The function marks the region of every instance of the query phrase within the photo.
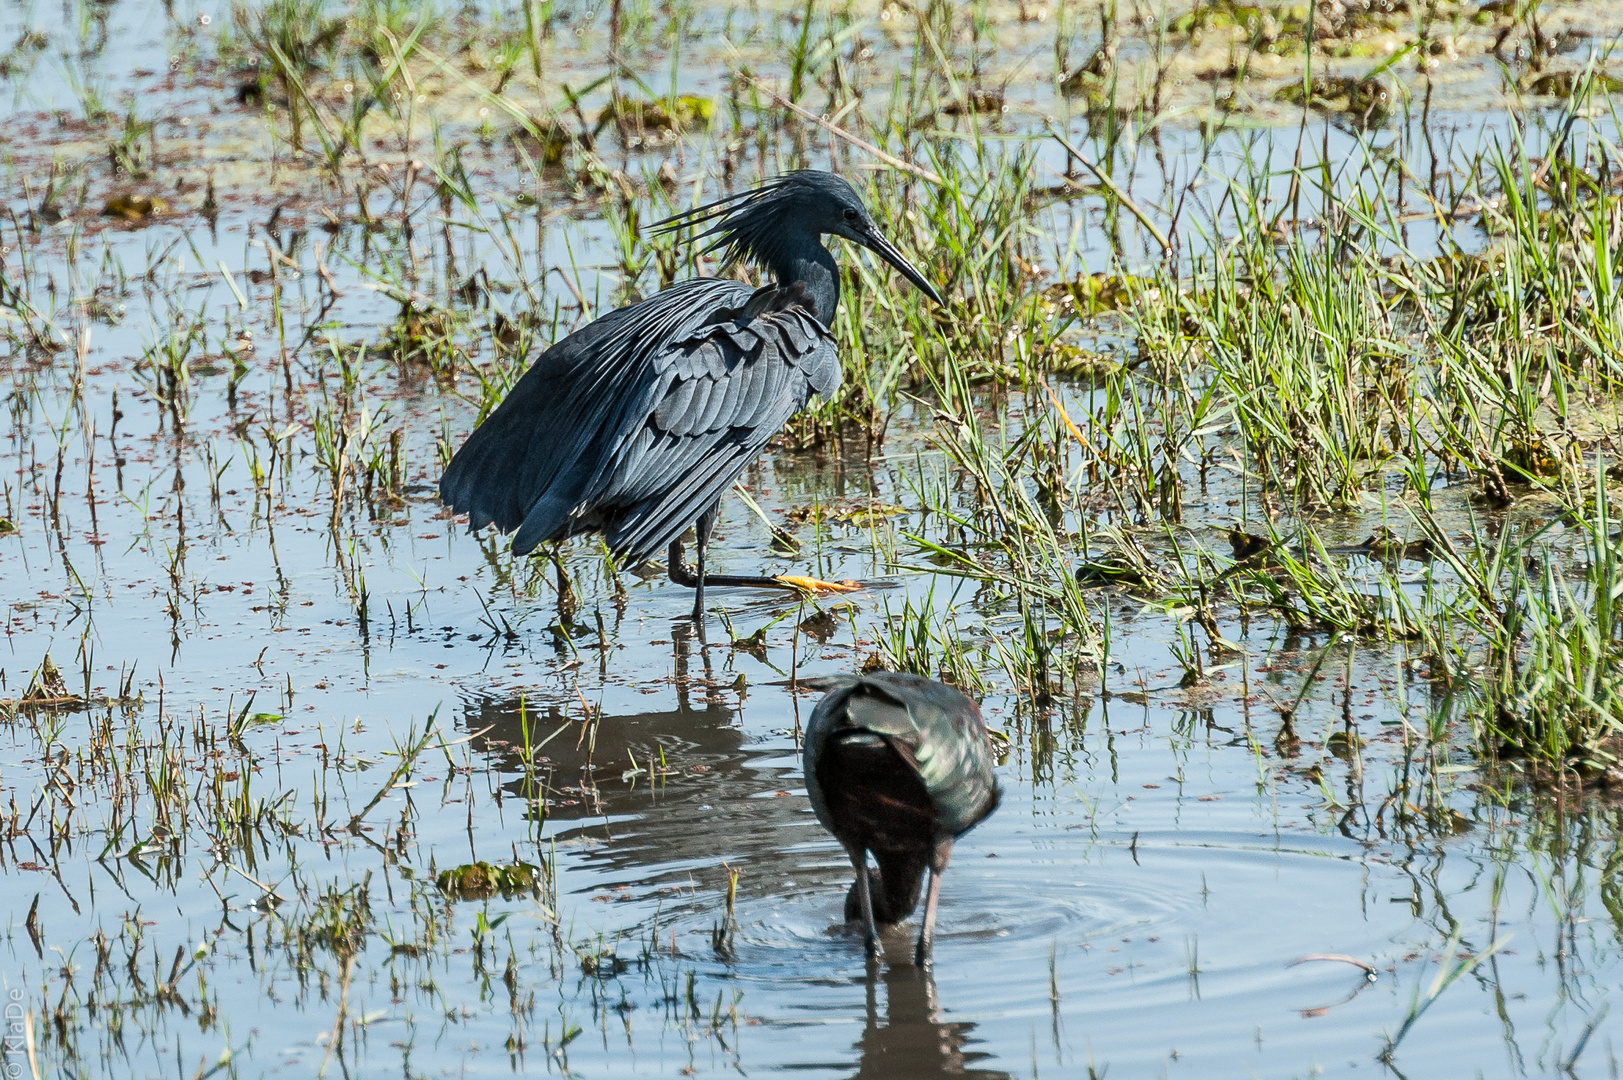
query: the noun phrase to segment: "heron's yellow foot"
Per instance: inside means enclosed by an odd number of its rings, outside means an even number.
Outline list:
[[[861,586],[858,582],[850,580],[835,582],[799,575],[778,575],[773,579],[788,587],[810,593],[833,592],[849,592],[859,590]]]

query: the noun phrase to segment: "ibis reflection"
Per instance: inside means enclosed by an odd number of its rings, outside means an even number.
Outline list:
[[[973,1067],[989,1055],[972,1051],[974,1023],[943,1020],[931,970],[901,963],[885,967],[882,974],[871,964],[867,984],[867,1012],[865,1030],[856,1047],[862,1055],[856,1077],[890,1080],[921,1080],[938,1077],[973,1077],[982,1080],[1007,1080],[1009,1073]],[[879,1001],[882,986],[885,1011],[881,1017]]]

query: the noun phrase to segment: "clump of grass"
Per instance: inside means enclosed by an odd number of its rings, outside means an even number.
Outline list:
[[[1399,366],[1406,360],[1366,261],[1330,245],[1310,244],[1298,239],[1281,252],[1256,252],[1238,264],[1218,259],[1181,306],[1233,408],[1253,467],[1283,495],[1299,505],[1344,509],[1355,504],[1372,470],[1389,450],[1385,436],[1393,429],[1392,389],[1407,381]]]
[[[933,590],[917,603],[911,597],[904,600],[900,611],[892,611],[887,603],[884,609],[883,632],[879,639],[879,665],[890,670],[906,671],[951,683],[971,694],[983,695],[988,686],[974,663],[972,649],[959,635],[956,612],[950,600],[945,612],[937,612]]]
[[[297,147],[302,141],[302,127],[310,105],[306,79],[331,65],[346,29],[346,16],[330,12],[329,0],[275,0],[263,5],[237,4],[232,10],[232,23],[237,40],[230,42],[239,60],[250,64],[254,73],[238,94],[247,103],[261,100],[272,86],[276,87],[280,100],[289,104],[293,143]]]
[[[1537,556],[1511,564],[1504,596],[1502,621],[1495,629],[1478,688],[1464,709],[1477,733],[1501,758],[1528,763],[1534,771],[1573,769],[1581,779],[1600,779],[1623,786],[1623,605],[1623,549],[1613,531],[1604,476],[1597,478],[1592,513],[1577,517],[1580,559],[1570,576],[1560,568],[1565,560],[1546,546]]]

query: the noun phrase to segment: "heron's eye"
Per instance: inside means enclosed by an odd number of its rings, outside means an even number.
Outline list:
[[[856,223],[860,218],[860,214],[855,208],[847,208],[844,212],[844,217],[847,222]]]

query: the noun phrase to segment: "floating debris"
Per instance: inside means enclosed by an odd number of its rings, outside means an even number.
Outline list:
[[[588,135],[572,131],[556,120],[532,117],[528,125],[517,129],[513,137],[521,142],[527,151],[534,153],[538,163],[547,167],[556,167],[562,165],[569,150],[577,146],[589,149],[592,141]]]
[[[591,952],[582,952],[580,958],[582,971],[585,975],[598,978],[613,978],[629,970],[629,963],[610,952],[595,953]]]
[[[862,527],[874,525],[889,517],[904,515],[909,511],[900,505],[871,501],[857,504],[804,506],[792,509],[785,515],[789,521],[798,523],[813,522],[830,522]]]
[[[1141,569],[1131,564],[1125,557],[1118,554],[1112,554],[1078,564],[1074,575],[1078,585],[1083,588],[1096,588],[1113,586],[1138,587],[1145,585],[1148,579]]]
[[[1073,305],[1079,313],[1088,314],[1119,310],[1140,299],[1151,302],[1159,298],[1160,292],[1151,278],[1124,274],[1092,273],[1050,286],[1044,290],[1044,296],[1054,302]]]
[[[1407,559],[1421,561],[1429,560],[1435,554],[1435,544],[1429,539],[1406,541],[1394,531],[1385,526],[1378,526],[1359,547],[1373,557],[1388,559]]]
[[[1609,95],[1623,91],[1623,80],[1599,70],[1587,76],[1584,72],[1563,71],[1546,73],[1530,79],[1525,85],[1526,92],[1535,95],[1568,99],[1580,92],[1603,95]]]
[[[970,90],[946,104],[941,110],[942,114],[949,116],[959,116],[980,113],[1000,113],[1007,112],[1004,92],[1000,90]]]
[[[1056,341],[1049,346],[1046,353],[1048,370],[1057,375],[1075,378],[1098,378],[1121,370],[1123,366],[1118,359],[1067,341]]]
[[[1365,744],[1365,740],[1354,731],[1338,731],[1331,734],[1326,741],[1326,748],[1333,755],[1339,758],[1348,758],[1362,748]]]
[[[643,132],[672,132],[702,127],[710,123],[714,115],[714,103],[711,99],[691,94],[677,95],[673,100],[639,100],[616,96],[600,113],[592,135],[596,136],[612,122],[624,129],[639,130]]]
[[[1068,98],[1101,90],[1108,81],[1115,67],[1116,47],[1114,43],[1107,40],[1098,47],[1082,65],[1062,76],[1059,82],[1060,92]]]
[[[90,705],[92,701],[70,692],[59,669],[48,653],[43,658],[22,697],[14,700],[0,700],[0,714],[9,716],[22,711],[78,711]]]
[[[1233,556],[1236,560],[1244,561],[1261,555],[1271,549],[1272,543],[1269,539],[1237,528],[1229,528],[1226,534],[1230,543]]]
[[[540,868],[530,863],[495,864],[479,861],[440,872],[435,879],[439,889],[452,899],[463,900],[486,899],[496,895],[508,898],[518,894],[534,892],[539,886]]]
[[[1305,92],[1300,81],[1287,84],[1274,94],[1274,100],[1288,104],[1301,105],[1305,101],[1310,109],[1351,119],[1363,127],[1379,126],[1388,117],[1392,101],[1392,90],[1386,82],[1379,78],[1336,77],[1313,81]]]
[[[141,194],[121,194],[108,200],[101,211],[101,216],[117,218],[133,223],[144,223],[154,216],[167,213],[169,209],[168,204],[161,199]]]

